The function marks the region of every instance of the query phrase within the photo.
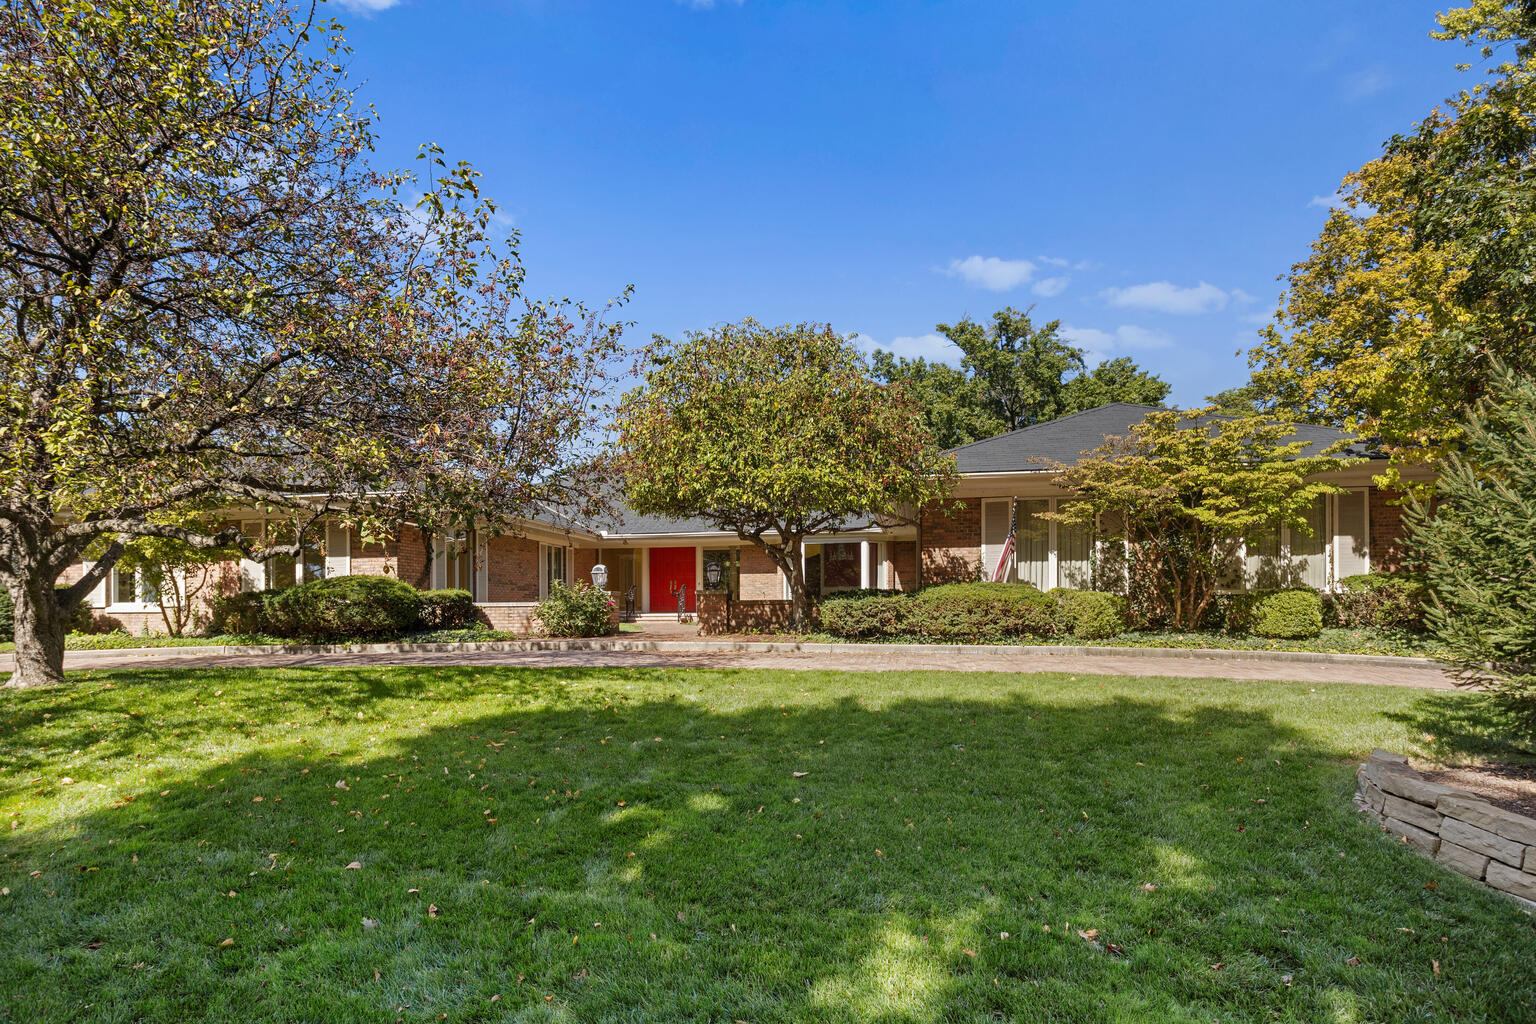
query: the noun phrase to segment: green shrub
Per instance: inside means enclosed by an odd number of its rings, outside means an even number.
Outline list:
[[[905,629],[909,636],[946,642],[997,642],[1014,639],[1050,637],[1057,631],[1054,601],[1030,584],[968,582],[936,586],[919,591],[911,600],[910,614]]]
[[[820,626],[826,632],[835,636],[853,639],[879,639],[903,635],[906,631],[913,603],[909,596],[890,592],[881,593],[841,594],[822,601],[819,607]]]
[[[479,610],[476,606],[472,595],[467,591],[459,589],[425,592],[420,595],[420,626],[430,630],[451,630],[467,628],[479,623]]]
[[[1273,639],[1300,639],[1316,637],[1322,630],[1322,597],[1311,589],[1289,589],[1270,591],[1256,591],[1233,596],[1227,622],[1228,630],[1234,632],[1247,632],[1253,635]]]
[[[396,579],[380,576],[350,575],[322,579],[279,591],[265,602],[269,630],[279,637],[319,641],[396,637],[415,629],[420,621],[421,595],[415,588]]]
[[[255,635],[271,633],[267,610],[269,600],[281,591],[258,591],[222,595],[215,599],[212,605],[212,617],[208,632],[213,635]]]
[[[552,582],[547,597],[539,603],[535,615],[548,635],[554,637],[591,637],[607,635],[610,628],[610,612],[614,605],[610,598],[587,581],[583,579],[571,587],[558,581]]]
[[[1105,592],[1056,588],[1048,593],[1055,600],[1058,627],[1060,631],[1080,640],[1094,640],[1110,638],[1123,632],[1127,629],[1126,617],[1127,599],[1122,596]]]
[[[1425,627],[1425,610],[1428,599],[1428,590],[1422,578],[1409,573],[1371,573],[1347,577],[1339,581],[1343,589],[1326,597],[1324,615],[1326,625],[1349,628],[1364,627],[1392,628],[1422,631]]]

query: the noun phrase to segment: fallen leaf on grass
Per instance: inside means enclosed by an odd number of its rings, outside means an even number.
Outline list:
[[[366,930],[371,930],[377,927],[379,923],[376,919],[365,917],[361,918],[362,927]]]
[[[792,772],[792,778],[801,778],[806,777],[809,773],[805,771],[796,771]]]
[[[228,947],[233,945],[235,940],[231,937],[223,939],[219,944],[220,947]]]
[[[360,869],[362,867],[361,863],[357,861],[353,861],[345,866],[345,869],[353,870]]]
[[[1441,971],[1440,961],[1436,960],[1432,960],[1432,973],[1437,976],[1440,975]]]
[[[1288,973],[1282,976],[1280,980],[1287,988],[1291,987],[1293,980],[1293,975]]]
[[[962,952],[963,954],[972,958],[974,958],[978,955],[972,950],[968,949],[963,949]]]
[[[435,918],[439,915],[439,909],[433,904],[429,904],[428,912],[430,917]]]
[[[1346,964],[1352,966],[1359,966],[1361,962],[1358,957],[1351,957],[1345,961]]]

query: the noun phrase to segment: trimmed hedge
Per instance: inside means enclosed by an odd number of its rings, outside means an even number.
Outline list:
[[[1233,595],[1227,618],[1227,629],[1232,632],[1246,632],[1256,636],[1274,639],[1302,639],[1316,637],[1321,631],[1323,624],[1323,599],[1315,590],[1303,589],[1256,591]]]
[[[1425,613],[1429,598],[1428,588],[1422,578],[1409,573],[1371,573],[1347,577],[1339,581],[1344,590],[1326,596],[1324,614],[1326,624],[1345,628],[1368,627],[1392,628],[1420,631],[1425,630]]]
[[[213,601],[209,632],[213,635],[258,635],[271,633],[267,613],[267,602],[281,591],[258,591],[221,595]]]
[[[970,582],[936,586],[911,594],[837,595],[820,603],[821,628],[832,635],[860,639],[904,638],[945,642],[999,642],[1013,639],[1050,637],[1058,631],[1055,601],[1029,584]]]
[[[463,589],[446,590],[420,593],[419,625],[428,630],[443,630],[462,629],[476,625],[479,621],[479,611],[471,594]]]
[[[396,579],[380,576],[350,575],[318,580],[282,590],[264,601],[268,629],[275,635],[286,638],[324,641],[357,638],[381,638],[394,637],[416,628],[420,620],[422,601],[420,591]]]
[[[1126,628],[1127,599],[1123,596],[1105,592],[1056,588],[1047,594],[1056,601],[1057,624],[1061,632],[1080,640],[1106,639],[1124,632]]]
[[[557,581],[552,582],[547,597],[539,603],[535,614],[547,634],[553,637],[572,638],[593,637],[607,635],[610,628],[610,612],[614,603],[606,594],[584,579],[572,587]]]
[[[904,635],[911,616],[912,602],[908,595],[887,592],[874,594],[841,594],[823,600],[818,608],[821,628],[828,633],[851,639],[878,639]]]

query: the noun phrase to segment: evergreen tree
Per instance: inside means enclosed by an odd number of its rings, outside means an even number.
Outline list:
[[[1465,683],[1482,686],[1529,731],[1536,732],[1536,540],[1536,384],[1536,380],[1497,363],[1492,373],[1490,394],[1465,420],[1461,447],[1443,461],[1433,509],[1420,504],[1407,516],[1412,553],[1421,565],[1435,600],[1427,616],[1430,627],[1451,650],[1450,660]]]

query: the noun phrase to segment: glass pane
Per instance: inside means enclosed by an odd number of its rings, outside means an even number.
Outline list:
[[[302,575],[302,582],[310,582],[316,580],[323,579],[325,574],[325,561],[323,549],[320,545],[314,542],[306,542],[302,550],[300,567]]]
[[[1092,525],[1057,523],[1059,586],[1074,589],[1090,589],[1092,585],[1094,531]],[[1071,503],[1058,501],[1058,511],[1063,510]]]
[[[1286,568],[1283,563],[1280,530],[1277,525],[1250,531],[1245,538],[1246,548],[1245,574],[1248,587],[1255,589],[1272,589],[1285,586],[1287,577]]]
[[[1298,583],[1316,589],[1324,588],[1327,582],[1326,535],[1326,514],[1325,497],[1319,496],[1307,513],[1307,525],[1311,532],[1311,537],[1298,527],[1290,530],[1290,552],[1293,575]]]
[[[1020,501],[1017,506],[1017,568],[1019,581],[1031,583],[1043,590],[1049,588],[1049,522],[1041,517],[1049,508],[1049,501],[1042,499]]]
[[[132,571],[124,570],[114,570],[113,576],[114,584],[113,602],[121,604],[138,603],[139,597],[135,591],[135,575]]]

